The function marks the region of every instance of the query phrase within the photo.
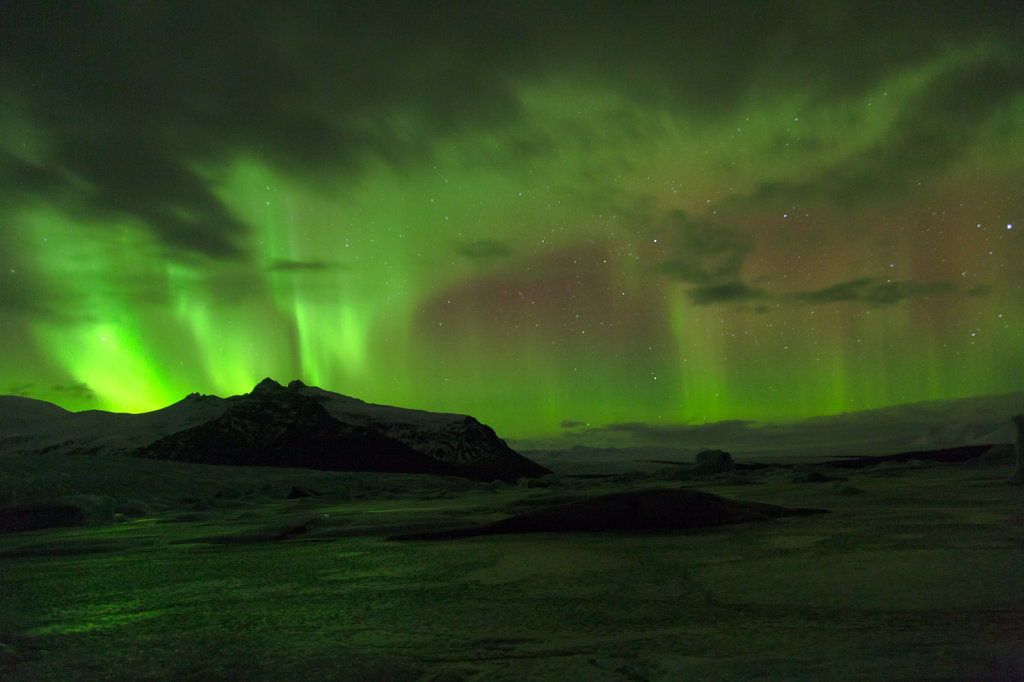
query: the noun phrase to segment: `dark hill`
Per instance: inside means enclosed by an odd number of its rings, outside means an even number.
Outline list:
[[[470,416],[435,413],[372,404],[293,381],[286,387],[268,378],[259,383],[251,393],[223,399],[207,396],[192,396],[177,404],[196,402],[209,409],[212,401],[220,406],[219,414],[199,424],[164,435],[133,451],[136,456],[213,464],[276,466],[338,470],[453,475],[482,481],[501,480],[512,483],[523,477],[539,477],[551,471],[514,452],[489,428]]]
[[[258,390],[248,395],[230,399],[222,415],[206,423],[168,435],[139,450],[136,454],[143,457],[210,464],[256,466],[279,466],[346,471],[363,471],[452,475],[456,473],[451,465],[423,456],[397,440],[366,428],[344,424],[330,416],[322,405],[311,398],[282,388],[278,391]]]
[[[819,509],[793,509],[761,503],[734,501],[706,492],[684,488],[673,489],[657,488],[607,494],[536,510],[484,525],[447,531],[395,536],[390,540],[447,540],[484,535],[550,532],[598,532],[689,531],[709,527],[770,520],[778,517],[826,513]]]

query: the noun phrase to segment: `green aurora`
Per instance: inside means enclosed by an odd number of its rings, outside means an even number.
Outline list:
[[[549,437],[578,425],[702,423],[729,419],[784,420],[920,401],[1024,389],[1024,12],[1019,3],[854,3],[825,12],[818,3],[725,3],[702,11],[674,3],[629,7],[465,4],[223,3],[61,5],[11,2],[0,7],[0,261],[0,392],[50,400],[70,409],[152,411],[195,391],[223,395],[247,392],[264,376],[313,384],[372,402],[471,414],[509,438]]]

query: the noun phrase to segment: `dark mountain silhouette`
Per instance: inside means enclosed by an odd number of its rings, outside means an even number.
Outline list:
[[[127,414],[99,411],[69,412],[43,401],[9,397],[6,404],[18,408],[0,412],[0,454],[25,454],[40,453],[126,455],[202,463],[452,475],[484,481],[499,480],[514,482],[523,477],[539,477],[551,471],[515,452],[491,430],[472,417],[377,405],[294,381],[286,387],[268,378],[259,383],[250,393],[226,398],[195,393],[165,408],[144,414]]]
[[[397,440],[364,427],[345,424],[330,416],[322,405],[307,395],[286,389],[268,379],[263,382],[250,394],[229,399],[222,415],[203,424],[165,436],[136,452],[136,456],[211,464],[257,466],[281,466],[333,470],[456,475],[455,468],[443,462],[424,456]]]

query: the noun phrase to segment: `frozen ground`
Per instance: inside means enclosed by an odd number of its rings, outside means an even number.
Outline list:
[[[1008,466],[888,466],[842,473],[846,481],[796,484],[789,469],[768,469],[740,480],[724,477],[687,484],[734,499],[829,509],[830,513],[692,533],[518,535],[435,542],[389,542],[390,534],[494,520],[522,510],[580,496],[649,485],[681,485],[655,478],[566,479],[561,486],[531,489],[416,476],[397,477],[78,458],[57,461],[0,459],[0,492],[10,497],[93,492],[128,514],[107,525],[0,536],[0,678],[7,680],[692,680],[1001,680],[1024,679],[1024,490],[1002,484]],[[293,484],[330,493],[297,500],[281,499]]]

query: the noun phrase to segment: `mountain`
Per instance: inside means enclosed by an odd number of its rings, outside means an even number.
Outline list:
[[[94,411],[74,413],[45,402],[12,397],[0,397],[0,454],[44,452],[133,455],[152,458],[215,464],[279,466],[337,470],[443,474],[487,481],[498,479],[510,482],[551,472],[515,452],[488,427],[469,416],[428,412],[373,404],[294,381],[286,387],[267,378],[247,394],[225,398],[194,394],[161,410],[137,415]]]
[[[330,416],[321,404],[309,396],[264,381],[251,394],[228,400],[223,413],[208,422],[165,436],[134,453],[142,457],[213,464],[257,466],[283,466],[330,470],[347,470],[455,475],[455,467],[421,454],[395,439],[365,427],[345,424]]]
[[[1016,441],[1016,431],[1011,419],[1015,414],[1024,414],[1024,390],[1012,393],[910,403],[868,410],[813,417],[791,422],[759,422],[739,419],[699,424],[688,423],[666,424],[630,423],[568,429],[559,437],[533,441],[523,440],[512,443],[518,451],[545,463],[559,461],[558,471],[565,474],[561,461],[584,465],[594,460],[629,462],[645,459],[680,460],[692,461],[693,452],[705,449],[722,449],[750,460],[775,458],[818,460],[836,457],[891,454],[903,452],[952,448],[969,445],[1007,444]],[[651,457],[650,448],[664,448],[664,454]],[[595,452],[573,451],[579,445]]]
[[[98,410],[71,412],[44,401],[12,396],[0,396],[0,455],[44,453],[71,454],[110,454],[127,455],[165,435],[206,422],[218,416],[224,409],[221,398],[194,394],[161,410],[139,414],[114,413]]]

